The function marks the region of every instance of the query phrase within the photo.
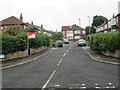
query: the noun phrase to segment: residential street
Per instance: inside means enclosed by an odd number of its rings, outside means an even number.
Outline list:
[[[118,87],[118,65],[115,65],[98,62],[92,60],[82,47],[78,47],[77,44],[78,43],[71,43],[69,44],[65,44],[64,47],[61,47],[32,62],[23,65],[2,70],[2,79],[3,88],[43,88],[43,90],[44,90],[44,88],[54,87],[59,88],[67,88],[71,89],[76,88],[93,88],[97,87],[97,84],[101,86],[102,87],[113,86]]]

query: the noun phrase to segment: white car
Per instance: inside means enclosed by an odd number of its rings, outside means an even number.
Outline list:
[[[63,39],[64,43],[65,44],[69,44],[69,40],[67,39]]]
[[[78,46],[80,47],[81,46],[86,46],[86,41],[84,39],[80,39],[78,42]]]

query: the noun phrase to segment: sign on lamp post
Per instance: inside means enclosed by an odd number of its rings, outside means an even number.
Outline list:
[[[35,36],[36,32],[29,32],[27,33],[28,37],[28,55],[30,55],[30,47],[29,42],[29,38],[35,38]]]

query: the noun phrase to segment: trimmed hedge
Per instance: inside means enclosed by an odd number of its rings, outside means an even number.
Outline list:
[[[28,41],[27,32],[23,32],[25,33],[21,33],[15,36],[12,36],[8,34],[3,34],[2,37],[2,54],[14,53],[14,52],[18,51],[22,51],[26,50],[28,45]],[[37,48],[43,46],[49,46],[50,44],[50,40],[48,35],[44,34],[40,33],[42,34],[36,34],[36,38],[29,39],[29,42],[30,48]]]
[[[47,46],[47,48],[50,44],[50,40],[48,35],[41,33],[37,34],[36,34],[35,38],[33,38],[29,39],[30,47],[31,48],[37,48],[43,46]]]
[[[103,51],[105,52],[106,51],[114,52],[118,49],[120,49],[120,33],[115,32],[113,33],[103,33],[93,34],[86,36],[86,40],[90,42],[89,43],[90,47],[96,50]]]

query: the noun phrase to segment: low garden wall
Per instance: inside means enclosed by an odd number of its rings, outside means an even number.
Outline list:
[[[4,59],[4,61],[9,60],[20,58],[28,56],[28,50],[24,50],[26,51],[18,51],[12,54],[13,53],[10,53],[6,55],[7,57],[8,58]],[[32,54],[37,53],[46,49],[48,48],[46,46],[42,46],[42,47],[34,49],[30,49],[30,53]]]
[[[117,51],[113,52],[108,51],[104,52],[102,50],[102,54],[104,54],[104,55],[113,57],[120,58],[120,50],[115,50]]]

